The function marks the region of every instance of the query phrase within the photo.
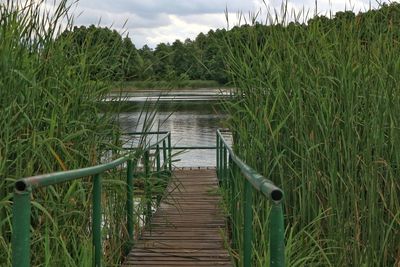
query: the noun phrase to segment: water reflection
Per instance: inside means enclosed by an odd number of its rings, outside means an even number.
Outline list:
[[[222,111],[215,102],[196,101],[196,103],[186,104],[174,104],[161,106],[155,116],[155,122],[151,130],[154,131],[171,131],[172,146],[215,146],[216,138],[216,129],[224,126],[224,122],[226,115],[222,114]],[[178,161],[173,165],[180,167],[194,167],[215,166],[216,162],[215,149],[211,150],[189,150],[184,153],[177,156]],[[140,131],[142,128],[144,117],[140,110],[136,110],[129,112],[123,112],[119,113],[119,122],[125,132],[131,132]],[[174,150],[174,153],[178,151]],[[135,103],[130,104],[135,105]]]

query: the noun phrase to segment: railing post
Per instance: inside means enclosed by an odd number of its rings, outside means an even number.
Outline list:
[[[284,238],[284,221],[283,214],[282,203],[275,204],[274,202],[271,210],[270,217],[269,221],[270,221],[269,225],[270,237],[270,267],[285,267],[285,261]]]
[[[251,267],[252,255],[252,232],[253,212],[252,208],[253,196],[253,192],[252,186],[249,181],[245,178],[244,187],[244,208],[243,206],[244,212],[244,226],[243,239],[244,249],[243,247],[244,253],[244,267]]]
[[[224,146],[223,153],[224,164],[223,169],[223,177],[222,184],[225,188],[226,189],[228,177],[228,167],[227,152],[227,148],[225,147]]]
[[[220,183],[223,177],[222,176],[222,174],[224,164],[222,156],[223,143],[224,142],[220,141],[220,145],[218,149],[218,151],[219,163],[220,167],[218,171],[218,179]]]
[[[233,161],[231,156],[229,153],[228,158],[228,171],[227,188],[227,192],[230,205],[232,206],[234,203],[232,202],[233,196],[232,190],[233,186],[234,173],[233,172]]]
[[[221,141],[219,152],[220,162],[221,167],[220,165],[219,177],[219,181],[222,181],[223,177],[223,172],[224,164],[222,155],[223,155],[222,153],[224,145]]]
[[[216,164],[217,168],[216,169],[217,177],[219,180],[219,173],[220,165],[219,152],[220,140],[218,130],[216,133]]]
[[[161,159],[160,148],[158,144],[157,143],[156,150],[156,161],[157,175],[158,179],[157,183],[160,184],[161,184],[161,176],[162,178],[161,169]],[[161,200],[162,193],[157,191],[156,193],[157,201],[157,207],[160,204]]]
[[[127,201],[126,205],[127,219],[127,228],[129,239],[128,245],[129,249],[133,244],[134,239],[134,235],[133,208],[133,194],[134,190],[133,177],[133,161],[134,160],[130,159],[127,162]]]
[[[219,167],[220,167],[219,164],[219,153],[218,155],[219,147],[219,141],[220,143],[218,131],[216,131],[216,169],[217,175],[218,177]]]
[[[31,205],[30,199],[31,197],[31,192],[30,188],[25,188],[22,190],[15,189],[13,197],[13,216],[12,220],[13,224],[12,241],[12,267],[30,267],[30,227]]]
[[[145,189],[144,187],[145,193],[146,207],[145,211],[146,223],[150,221],[151,213],[152,215],[151,204],[151,187],[150,180],[151,176],[150,169],[150,165],[149,150],[147,150],[144,152],[144,156],[145,174],[145,184],[144,182]]]
[[[100,174],[93,175],[93,192],[92,215],[92,226],[93,236],[94,258],[94,267],[101,267],[102,244],[101,237],[101,222],[102,218],[101,213],[101,178]]]
[[[172,154],[171,150],[172,152],[171,136],[170,131],[168,134],[168,157],[169,171],[172,172]]]
[[[164,138],[163,143],[163,167],[165,172],[167,169],[167,161],[166,163],[167,153],[166,141]]]
[[[237,199],[237,192],[236,188],[240,177],[238,171],[238,167],[236,163],[232,163],[232,168],[231,187],[231,199],[229,200],[231,204],[231,215],[232,221],[231,219],[232,227],[232,246],[235,250],[237,247],[237,233],[235,229],[236,225],[237,227],[237,223],[238,217],[237,219],[238,210],[240,207],[241,209],[240,204]]]
[[[158,144],[157,143],[156,150],[156,164],[157,172],[157,176],[160,177],[161,166],[160,155],[160,148]]]

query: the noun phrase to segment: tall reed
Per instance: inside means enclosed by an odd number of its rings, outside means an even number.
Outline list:
[[[62,30],[72,28],[72,18],[67,1],[63,0],[52,10],[45,9],[47,1],[9,1],[0,2],[0,251],[0,265],[10,266],[11,215],[13,183],[16,179],[33,175],[90,166],[99,163],[104,151],[120,146],[113,141],[118,135],[119,130],[116,126],[110,113],[98,110],[98,102],[110,91],[105,82],[91,80],[89,74],[103,59],[84,45],[73,55],[73,59],[66,57],[65,49],[69,48],[72,41],[69,37],[57,39]],[[32,257],[31,266],[87,266],[91,264],[92,252],[90,218],[91,183],[87,179],[58,186],[51,187],[35,191],[32,201]],[[104,177],[106,181],[103,197],[104,214],[105,250],[104,261],[107,266],[117,265],[123,252],[122,241],[126,232],[123,226],[118,228],[125,217],[124,208],[126,200],[122,182],[114,175],[110,174]]]
[[[234,84],[236,97],[232,104],[227,104],[235,151],[248,163],[284,189],[285,195],[285,206],[289,262],[303,259],[306,266],[396,266],[400,264],[400,130],[400,84],[400,5],[394,3],[355,16],[352,12],[338,12],[333,18],[315,17],[306,24],[298,22],[288,23],[285,9],[283,14],[271,14],[269,20],[272,24],[268,26],[257,23],[253,25],[231,30],[226,39],[226,62]],[[267,215],[262,213],[266,208],[259,199],[254,203],[258,216],[265,220]],[[254,255],[264,255],[262,248],[269,247],[266,243],[254,247]],[[317,259],[311,255],[316,251],[321,253]],[[260,232],[256,232],[255,238],[261,238]]]

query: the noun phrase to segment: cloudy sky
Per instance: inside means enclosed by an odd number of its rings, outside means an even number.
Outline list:
[[[256,0],[138,0],[80,0],[73,8],[74,14],[79,14],[75,19],[75,25],[88,25],[92,24],[104,26],[111,26],[121,32],[128,33],[135,45],[139,48],[146,44],[153,48],[160,42],[172,42],[177,39],[195,38],[200,32],[206,33],[211,29],[224,28],[228,26],[224,10],[228,10],[230,28],[238,23],[238,11],[248,17],[249,13],[261,10],[260,20],[264,20],[268,9],[281,11],[281,0]],[[355,12],[364,11],[370,7],[377,7],[376,0],[318,0],[318,14],[325,14],[330,10],[335,12],[339,10],[351,9]],[[294,10],[298,14],[304,10],[314,15],[315,5],[315,0],[288,0],[288,10]]]

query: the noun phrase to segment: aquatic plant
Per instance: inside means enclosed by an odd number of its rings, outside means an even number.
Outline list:
[[[98,163],[105,157],[105,153],[110,150],[118,151],[121,145],[118,141],[119,131],[110,112],[99,110],[98,103],[110,90],[103,81],[90,79],[90,72],[102,59],[83,45],[74,55],[74,63],[67,59],[64,51],[70,44],[71,40],[67,38],[55,41],[61,32],[71,27],[73,18],[69,12],[71,6],[64,0],[55,6],[45,1],[5,1],[0,4],[0,208],[0,264],[10,266],[11,214],[13,185],[15,180],[27,176],[90,166]],[[32,201],[31,262],[32,266],[91,266],[92,254],[90,216],[91,184],[88,179],[38,190],[34,193]],[[127,231],[122,227],[125,216],[124,207],[126,199],[122,178],[110,172],[105,178],[105,184],[103,194],[105,244],[104,261],[107,266],[118,264],[123,253],[123,241]]]
[[[257,18],[248,19],[253,25],[231,29],[226,38],[226,62],[235,87],[233,103],[226,103],[234,139],[234,149],[245,161],[283,189],[285,193],[285,219],[287,226],[287,253],[289,265],[326,266],[397,266],[400,262],[399,238],[400,234],[400,182],[399,178],[400,154],[400,101],[400,52],[400,5],[394,3],[356,15],[352,11],[340,12],[330,18],[317,16],[309,20],[289,22],[285,3],[282,13],[270,13],[267,26],[256,22]],[[254,235],[261,243],[254,244],[255,266],[264,266],[264,259],[268,246],[263,237],[269,234],[262,226],[268,216],[268,206],[259,198],[254,199],[254,214],[258,217]]]

